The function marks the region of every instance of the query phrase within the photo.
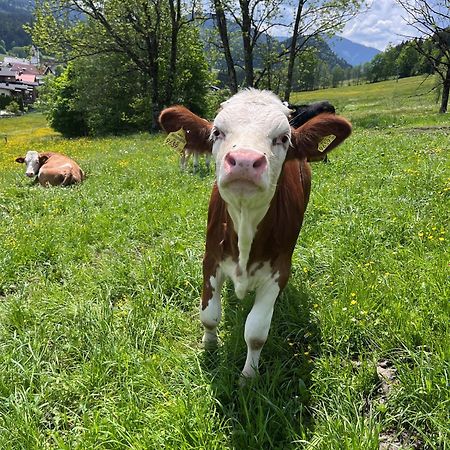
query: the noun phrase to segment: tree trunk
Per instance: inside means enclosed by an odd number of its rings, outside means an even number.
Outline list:
[[[450,64],[447,68],[446,77],[444,81],[443,82],[443,86],[441,102],[439,113],[446,113],[447,111],[449,98],[450,86]]]
[[[169,5],[171,20],[171,46],[169,67],[167,75],[167,80],[165,90],[165,96],[164,102],[166,107],[172,104],[172,94],[174,87],[176,77],[177,59],[178,37],[180,26],[181,9],[180,0],[176,0],[176,7],[173,0],[169,0]]]
[[[238,86],[236,73],[230,47],[228,36],[227,26],[226,19],[222,3],[222,0],[214,0],[214,5],[216,14],[217,24],[223,47],[226,62],[231,93],[233,94],[237,93]]]
[[[244,55],[245,81],[246,87],[253,87],[254,79],[253,56],[253,50],[251,42],[251,19],[249,9],[249,0],[240,0],[239,2],[241,7],[242,17],[242,32]]]
[[[284,101],[289,102],[293,81],[293,73],[295,61],[297,42],[298,38],[300,21],[302,16],[303,7],[306,0],[299,0],[295,21],[289,54],[288,73],[287,72],[286,86],[284,96]]]

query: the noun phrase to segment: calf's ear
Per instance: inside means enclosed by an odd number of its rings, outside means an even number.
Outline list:
[[[19,163],[23,163],[25,162],[25,158],[23,157],[17,157],[15,160],[15,162]]]
[[[183,129],[187,145],[194,149],[197,149],[203,151],[207,150],[211,151],[212,147],[212,143],[210,136],[213,125],[208,121],[200,117],[193,113],[188,109],[182,106],[177,105],[164,109],[159,116],[159,122],[163,130],[169,133],[176,132]]]
[[[42,165],[46,163],[49,158],[47,155],[39,155],[39,164]]]
[[[323,160],[326,154],[340,144],[351,134],[352,128],[350,123],[342,117],[337,116],[333,114],[320,114],[313,118],[297,129],[292,129],[291,146],[288,151],[287,158],[302,158],[306,157],[309,162]]]

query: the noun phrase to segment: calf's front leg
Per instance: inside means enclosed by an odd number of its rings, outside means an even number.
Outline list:
[[[202,341],[206,348],[212,348],[216,346],[218,341],[217,332],[217,327],[221,318],[221,290],[224,279],[223,275],[219,269],[211,270],[207,267],[208,263],[204,261],[204,275],[203,288],[200,309],[200,319],[204,327],[204,333]]]
[[[251,378],[257,375],[260,356],[263,347],[267,339],[272,318],[274,305],[280,291],[279,285],[272,278],[257,288],[254,304],[246,319],[244,336],[247,346],[247,358],[241,375],[245,378]]]

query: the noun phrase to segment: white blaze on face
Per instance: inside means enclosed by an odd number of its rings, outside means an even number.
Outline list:
[[[28,177],[32,177],[37,175],[39,171],[40,166],[39,163],[39,156],[38,152],[34,151],[28,151],[25,157],[26,170],[26,174]]]
[[[289,110],[272,92],[249,89],[237,94],[222,104],[222,108],[215,119],[212,132],[213,146],[213,153],[216,163],[217,182],[220,193],[226,203],[239,239],[238,245],[240,253],[239,262],[240,269],[245,270],[256,228],[266,213],[273,197],[290,142],[291,132],[288,120]]]

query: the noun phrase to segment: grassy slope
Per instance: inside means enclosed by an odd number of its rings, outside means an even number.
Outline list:
[[[243,325],[252,297],[239,303],[229,289],[225,296],[220,350],[209,356],[199,346],[201,331],[197,314],[207,203],[213,177],[179,173],[176,155],[162,145],[164,138],[139,135],[124,138],[65,140],[45,129],[41,115],[0,120],[0,134],[8,133],[8,143],[0,149],[0,448],[23,449],[56,448],[210,449],[237,448],[378,449],[380,439],[409,448],[446,448],[448,412],[448,220],[450,180],[448,157],[450,134],[429,95],[411,97],[418,79],[300,95],[299,102],[328,97],[355,123],[354,135],[331,155],[331,164],[313,165],[313,194],[294,259],[292,280],[276,307],[269,340],[262,353],[262,376],[242,390],[237,387],[237,375],[245,360]],[[27,147],[65,152],[78,160],[89,176],[83,185],[68,189],[44,189],[31,185],[13,159]],[[387,396],[382,393],[377,368],[385,359],[395,376]]]

